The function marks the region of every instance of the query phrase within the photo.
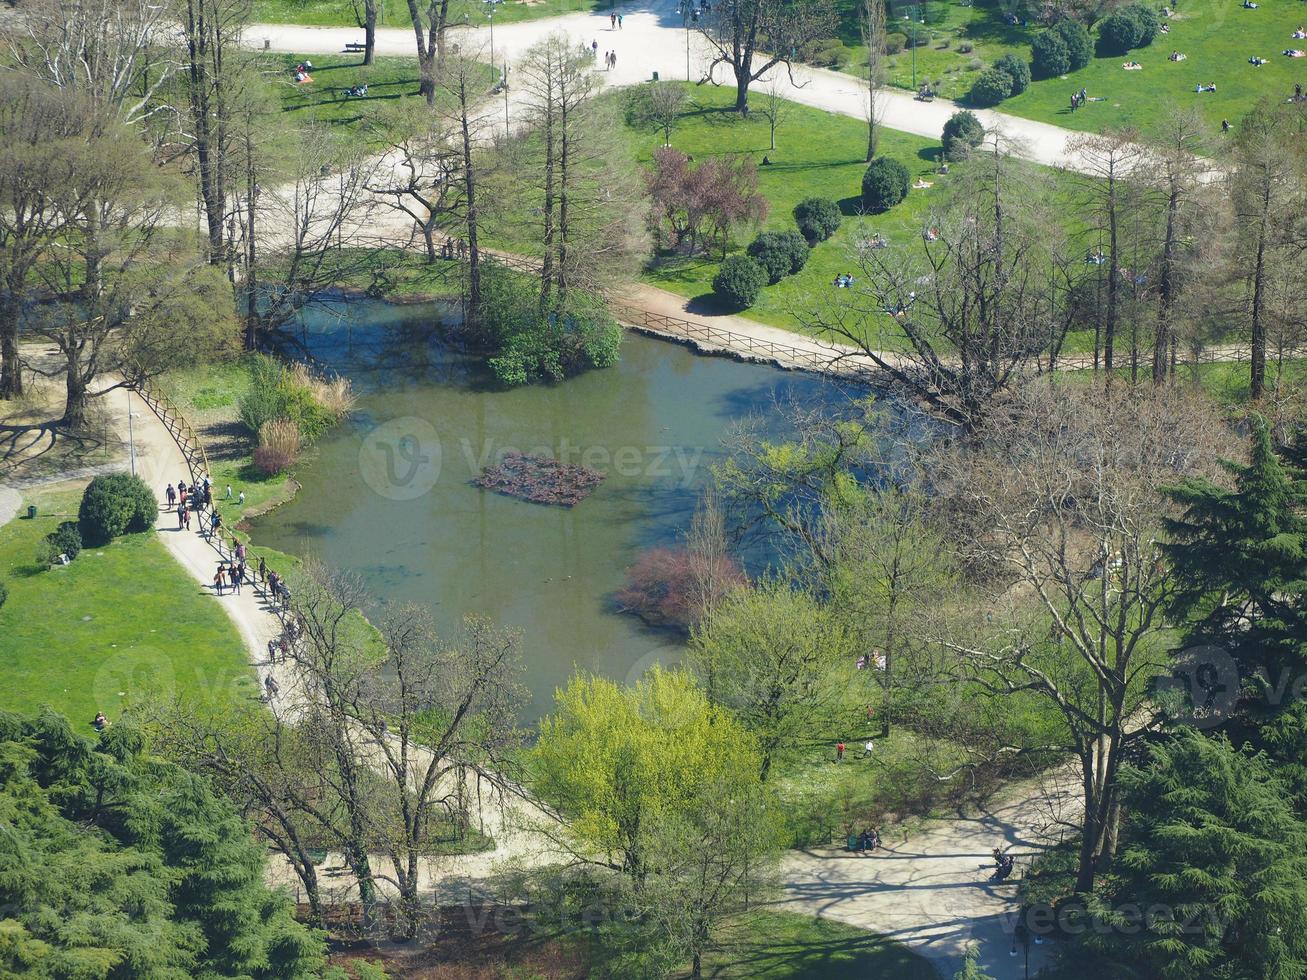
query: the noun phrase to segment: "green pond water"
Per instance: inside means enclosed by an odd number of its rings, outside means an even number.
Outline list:
[[[648,627],[612,602],[628,566],[645,547],[676,543],[689,525],[698,491],[723,453],[722,441],[740,420],[759,415],[777,425],[785,402],[845,405],[857,394],[810,375],[693,354],[681,346],[628,333],[619,365],[558,384],[498,390],[477,360],[432,339],[439,310],[350,300],[306,315],[302,337],[307,351],[325,367],[352,378],[359,399],[356,413],[325,437],[295,473],[303,488],[295,499],[257,521],[257,541],[299,555],[309,554],[362,575],[376,597],[428,603],[442,631],[451,632],[468,613],[521,629],[531,717],[549,710],[553,692],[576,668],[631,680],[655,662],[676,662],[683,646],[678,633]],[[571,509],[540,505],[479,489],[471,483],[485,465],[515,451],[543,454],[600,470],[606,477],[590,496]],[[751,561],[766,561],[755,546]]]

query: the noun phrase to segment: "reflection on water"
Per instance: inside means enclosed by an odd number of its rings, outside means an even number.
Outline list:
[[[556,385],[496,390],[479,362],[432,339],[438,309],[353,301],[310,314],[303,335],[310,353],[327,367],[352,378],[359,398],[357,413],[328,436],[295,474],[304,487],[296,499],[258,521],[258,541],[297,554],[313,553],[331,564],[359,572],[378,597],[428,603],[442,629],[448,630],[469,612],[522,628],[532,717],[548,709],[553,690],[577,667],[621,678],[676,657],[681,643],[675,634],[651,629],[612,608],[611,597],[636,554],[646,546],[675,542],[689,524],[696,496],[734,420],[775,409],[777,400],[846,404],[851,394],[813,376],[692,354],[678,346],[629,333],[618,365]],[[510,451],[542,453],[602,470],[607,477],[590,496],[571,510],[538,505],[476,489],[470,482],[484,466]]]

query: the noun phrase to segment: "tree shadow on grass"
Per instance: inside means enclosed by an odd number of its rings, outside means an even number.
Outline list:
[[[837,976],[917,978],[933,975],[933,970],[922,960],[901,947],[890,944],[873,932],[862,935],[821,935],[818,928],[818,935],[783,936],[741,936],[725,940],[712,957],[704,976],[718,978],[783,976],[788,980],[824,980]]]

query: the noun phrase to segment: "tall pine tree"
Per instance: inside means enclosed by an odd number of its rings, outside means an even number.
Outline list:
[[[1204,479],[1190,480],[1168,490],[1170,496],[1185,507],[1182,517],[1167,522],[1169,541],[1163,546],[1180,586],[1175,610],[1189,621],[1188,643],[1224,645],[1239,666],[1245,688],[1260,682],[1271,686],[1263,692],[1266,704],[1275,707],[1283,681],[1307,667],[1307,495],[1277,457],[1265,419],[1254,416],[1251,459],[1248,464],[1224,463],[1235,479],[1233,489],[1226,490]]]
[[[1193,980],[1299,980],[1307,970],[1307,827],[1296,817],[1266,757],[1236,750],[1224,736],[1208,737],[1184,728],[1173,737],[1151,746],[1146,764],[1123,767],[1120,778],[1127,817],[1122,833],[1126,842],[1099,894],[1091,900],[1092,927],[1084,931],[1071,951],[1085,975]],[[1106,960],[1085,969],[1089,951]]]

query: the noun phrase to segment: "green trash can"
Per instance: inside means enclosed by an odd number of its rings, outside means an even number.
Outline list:
[[[652,82],[658,82],[660,78],[658,71],[652,71]]]
[[[28,505],[27,510],[27,516],[29,520],[34,520],[37,515],[37,509],[36,505]]]

